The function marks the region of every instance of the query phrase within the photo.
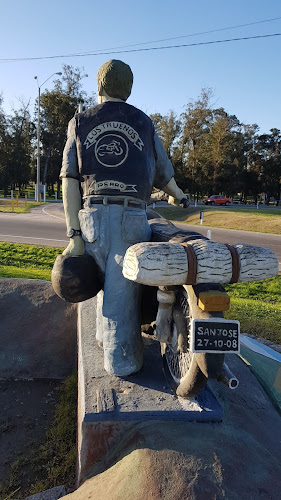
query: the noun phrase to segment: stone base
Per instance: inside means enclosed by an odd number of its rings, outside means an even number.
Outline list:
[[[77,343],[76,339],[77,319],[77,306],[65,302],[56,295],[50,282],[40,280],[22,279],[0,278],[0,372],[0,379],[64,379],[73,373],[77,367]]]
[[[95,327],[96,299],[91,299],[80,304],[78,311],[78,358],[79,362],[78,379],[78,464],[77,477],[79,485],[84,481],[93,465],[97,463],[97,470],[103,470],[107,463],[112,463],[113,457],[119,455],[125,436],[129,437],[133,428],[143,422],[152,420],[185,421],[220,421],[222,417],[222,409],[211,391],[207,388],[196,398],[192,400],[186,400],[175,396],[170,387],[165,377],[159,343],[148,336],[144,337],[144,365],[142,371],[128,377],[120,378],[107,374],[103,367],[103,351],[97,344],[95,337]]]
[[[25,499],[26,500],[57,500],[64,497],[66,494],[66,490],[64,486],[58,486],[41,492],[30,496]]]

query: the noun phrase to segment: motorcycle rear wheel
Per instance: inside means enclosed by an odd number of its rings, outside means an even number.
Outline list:
[[[165,370],[169,380],[170,384],[175,391],[177,395],[186,398],[193,398],[199,394],[204,388],[207,382],[207,378],[200,369],[197,362],[195,354],[189,351],[190,316],[187,291],[180,286],[176,292],[176,301],[173,312],[172,333],[171,343],[161,343],[161,349]]]

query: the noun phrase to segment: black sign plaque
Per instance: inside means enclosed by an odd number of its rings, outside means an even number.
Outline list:
[[[233,320],[226,320],[222,318],[209,318],[207,319],[193,319],[191,326],[191,337],[190,348],[191,352],[200,353],[239,353],[240,347],[239,343],[240,327],[239,321]]]

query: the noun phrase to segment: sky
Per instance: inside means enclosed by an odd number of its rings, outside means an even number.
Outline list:
[[[259,125],[260,133],[268,133],[271,128],[281,129],[281,101],[280,94],[281,66],[280,62],[281,46],[281,36],[157,50],[135,51],[138,49],[198,43],[229,39],[281,33],[281,0],[192,0],[144,0],[140,2],[129,0],[109,0],[102,2],[94,0],[49,0],[42,2],[35,0],[0,0],[1,16],[0,47],[0,91],[4,100],[4,108],[7,113],[19,106],[19,98],[29,102],[32,114],[38,93],[36,74],[43,91],[47,88],[51,90],[54,76],[42,85],[53,73],[61,71],[63,63],[82,68],[89,76],[83,80],[83,88],[89,93],[96,90],[96,74],[99,67],[106,61],[113,58],[122,60],[130,65],[134,74],[134,87],[128,102],[149,114],[158,112],[164,115],[172,109],[179,115],[189,101],[198,97],[202,88],[213,88],[213,107],[223,107],[230,114],[234,114],[243,123]],[[44,57],[102,51],[106,54],[52,58]],[[18,58],[43,58],[23,61],[4,61]],[[122,50],[135,50],[122,54]],[[274,21],[260,22],[280,17]]]

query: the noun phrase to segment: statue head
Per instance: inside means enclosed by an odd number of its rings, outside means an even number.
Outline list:
[[[106,94],[106,95],[112,98],[121,99],[125,101],[127,100],[131,93],[132,86],[133,82],[133,74],[131,70],[130,66],[119,60],[112,59],[103,64],[99,69],[97,74],[98,90],[98,95],[103,95],[103,90]]]

